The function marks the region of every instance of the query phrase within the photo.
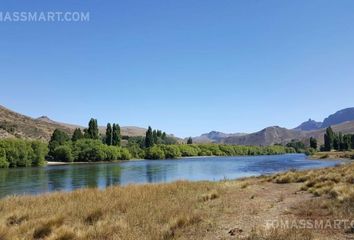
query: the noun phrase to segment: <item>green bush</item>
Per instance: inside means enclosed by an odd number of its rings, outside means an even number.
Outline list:
[[[119,148],[121,153],[121,157],[117,160],[129,160],[133,157],[132,156],[129,151],[128,149],[124,148]]]
[[[170,159],[181,157],[181,153],[178,147],[179,146],[173,145],[161,145],[161,147],[164,153],[165,157],[165,158]]]
[[[156,145],[152,147],[146,149],[145,154],[145,158],[148,159],[165,159],[165,155],[163,150],[159,147],[161,146]]]
[[[5,168],[9,167],[9,164],[7,160],[6,159],[6,153],[4,149],[0,149],[0,168]]]
[[[45,164],[44,156],[46,155],[47,148],[47,144],[37,141],[33,141],[18,139],[4,139],[0,141],[0,150],[4,153],[2,157],[0,167],[22,167],[37,166],[41,166]]]
[[[178,145],[179,151],[180,149],[181,156],[186,157],[194,156],[198,156],[200,151],[200,150],[197,146],[189,145]]]
[[[64,146],[59,146],[56,148],[55,149],[53,153],[54,159],[55,161],[72,162],[73,160],[72,151],[70,146],[68,145],[62,145]]]

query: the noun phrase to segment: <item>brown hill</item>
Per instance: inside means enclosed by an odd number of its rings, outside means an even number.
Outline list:
[[[9,137],[14,137],[30,139],[34,139],[49,140],[51,135],[56,128],[60,129],[70,134],[74,131],[72,129],[54,122],[43,121],[39,119],[35,119],[12,111],[0,105],[0,138]]]
[[[77,125],[70,124],[57,122],[52,120],[45,116],[36,119],[15,112],[4,107],[0,105],[0,138],[6,138],[15,137],[29,139],[38,139],[48,141],[51,135],[55,129],[60,129],[68,133],[68,134],[72,134],[75,128],[79,128],[84,129],[84,127]],[[128,126],[124,127],[121,127],[121,132],[123,136],[145,136],[146,129],[138,127],[132,126]],[[100,127],[100,133],[105,134],[105,127]]]
[[[269,127],[255,133],[249,134],[243,136],[239,136],[227,137],[220,142],[227,144],[246,145],[255,145],[264,146],[273,145],[279,143],[285,143],[289,142],[293,139],[300,139],[304,137],[304,133],[300,131],[290,130],[276,126],[272,126],[274,127]]]
[[[322,129],[311,131],[306,131],[290,130],[276,126],[266,128],[258,132],[242,136],[238,136],[228,137],[220,140],[221,143],[229,144],[244,145],[257,145],[266,146],[273,145],[278,143],[285,144],[289,142],[294,139],[303,141],[307,141],[311,137],[316,138],[319,144],[323,144],[324,141],[323,138],[326,129]],[[332,126],[332,129],[336,132],[341,132],[345,134],[350,133],[354,133],[354,121],[346,122]]]

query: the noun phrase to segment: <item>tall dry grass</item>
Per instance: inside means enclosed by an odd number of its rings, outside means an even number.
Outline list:
[[[105,190],[91,189],[80,190],[69,193],[58,193],[36,196],[9,197],[0,201],[0,239],[59,239],[63,240],[80,239],[170,239],[185,227],[197,226],[203,216],[202,211],[198,211],[198,205],[218,197],[219,188],[217,184],[204,182],[196,183],[190,183],[181,181],[177,183],[149,185],[134,185],[123,187],[112,187]]]

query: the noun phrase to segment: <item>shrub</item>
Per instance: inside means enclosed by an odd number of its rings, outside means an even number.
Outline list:
[[[64,146],[59,146],[54,150],[53,155],[55,161],[72,162],[73,160],[73,158],[72,154],[71,147],[67,145],[62,145]]]
[[[171,159],[181,157],[181,153],[179,149],[176,145],[162,145],[161,147],[164,152],[165,157],[168,158],[173,158]]]
[[[198,156],[198,154],[200,150],[197,146],[189,145],[178,145],[179,150],[181,154],[181,156],[185,157],[194,156]]]
[[[161,146],[156,145],[152,147],[146,149],[145,156],[146,159],[164,159],[165,157],[164,151],[159,147]]]
[[[0,167],[21,167],[36,166],[40,166],[45,164],[44,157],[46,153],[46,144],[38,141],[33,141],[18,139],[4,139],[0,141],[0,149],[2,149],[3,154],[1,162]]]

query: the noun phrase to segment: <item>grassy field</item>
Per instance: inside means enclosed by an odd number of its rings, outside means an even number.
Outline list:
[[[353,229],[338,229],[329,231],[320,229],[311,230],[301,229],[265,229],[265,221],[279,218],[294,219],[330,219],[343,218],[354,219],[354,164],[318,170],[299,172],[293,171],[268,177],[250,178],[237,181],[207,182],[186,182],[182,181],[168,184],[134,185],[123,187],[111,187],[105,190],[91,189],[80,190],[69,193],[55,193],[37,196],[16,196],[6,198],[0,201],[0,239],[59,239],[63,240],[76,239],[210,239],[246,239],[250,240],[263,239],[344,239],[352,234]]]

